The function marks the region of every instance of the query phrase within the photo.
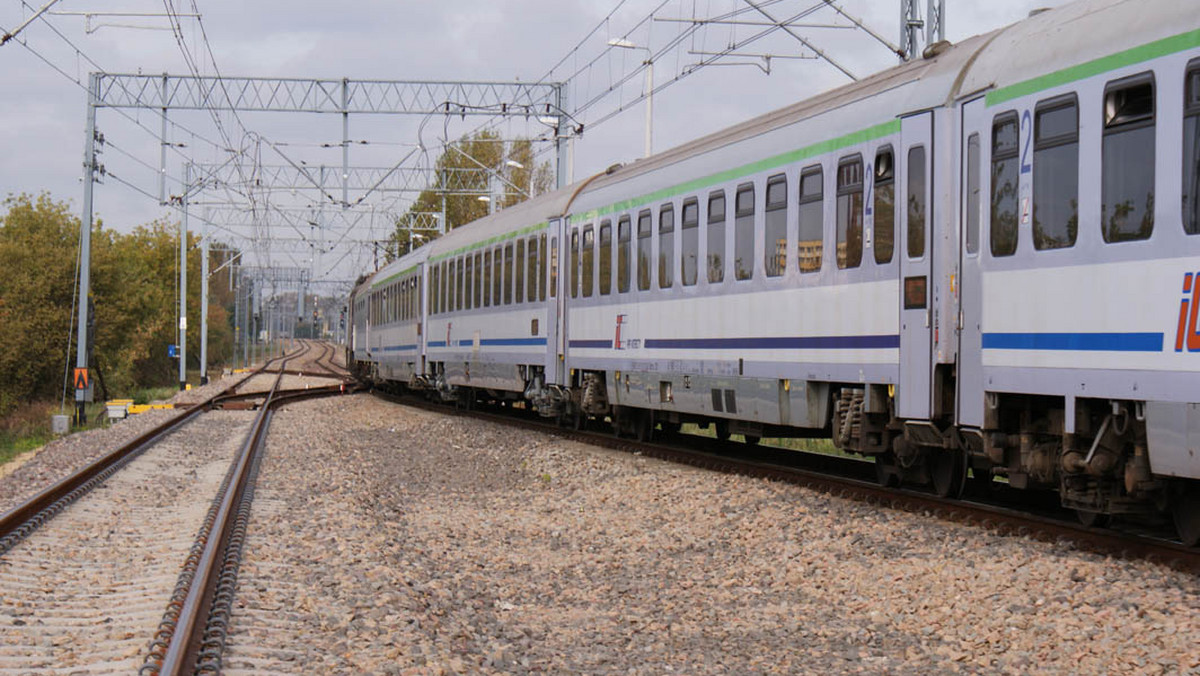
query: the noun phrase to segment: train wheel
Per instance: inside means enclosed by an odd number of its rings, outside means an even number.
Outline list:
[[[935,451],[929,452],[929,471],[935,493],[940,497],[951,497],[956,498],[961,496],[966,481],[966,464],[964,455],[961,451],[951,450],[941,452]]]
[[[724,421],[717,421],[715,424],[715,434],[717,439],[724,441],[728,440],[730,437],[730,432],[728,423]]]
[[[744,435],[745,443],[749,445],[757,445],[761,441],[761,437],[756,435]]]
[[[1076,509],[1075,512],[1078,519],[1084,526],[1096,528],[1104,528],[1108,526],[1111,520],[1110,515],[1099,512]]]
[[[887,488],[894,488],[900,486],[900,479],[899,475],[894,468],[894,456],[890,453],[876,455],[874,461],[877,483],[881,486]]]
[[[1181,492],[1172,502],[1172,515],[1178,533],[1184,545],[1192,547],[1200,545],[1200,496],[1194,492],[1189,493]]]
[[[648,442],[652,440],[655,425],[653,412],[648,410],[639,410],[635,416],[633,424],[636,428],[636,437],[639,442]]]

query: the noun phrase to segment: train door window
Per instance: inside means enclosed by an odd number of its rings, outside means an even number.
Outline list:
[[[683,202],[680,239],[681,253],[681,285],[686,286],[692,286],[697,283],[698,273],[698,252],[699,230],[698,200],[690,197]]]
[[[539,256],[544,256],[544,251],[539,252],[538,245],[538,241],[536,237],[528,237],[527,260],[527,301],[532,302],[537,301],[538,279],[538,264]]]
[[[492,298],[493,305],[500,306],[503,301],[502,293],[503,283],[503,278],[502,247],[496,246],[493,251]]]
[[[1019,128],[1017,113],[1013,111],[996,116],[992,128],[991,192],[990,211],[990,249],[993,256],[1000,257],[1015,254],[1018,241],[1018,210]]]
[[[598,255],[599,295],[610,295],[612,288],[612,241],[611,222],[607,221],[601,223],[599,230],[599,248]]]
[[[764,264],[766,275],[770,277],[782,276],[786,269],[787,249],[787,233],[786,229],[787,211],[787,183],[785,174],[770,177],[767,182],[764,236]]]
[[[465,281],[464,294],[464,309],[470,309],[474,301],[472,292],[475,285],[475,280],[473,272],[472,259],[469,254],[464,261],[465,270],[464,277]]]
[[[484,307],[490,307],[491,303],[492,271],[492,253],[490,250],[483,253],[483,269],[482,292],[482,301]]]
[[[724,275],[725,230],[726,208],[724,191],[715,191],[709,195],[708,206],[707,251],[707,278],[709,283],[719,283],[723,281]]]
[[[1200,62],[1194,62],[1185,79],[1185,96],[1183,142],[1183,167],[1182,178],[1183,182],[1182,199],[1183,225],[1186,233],[1190,235],[1200,234]]]
[[[753,278],[754,263],[755,217],[755,192],[753,183],[749,183],[738,186],[735,196],[734,247],[734,257],[735,279],[740,280],[745,280]]]
[[[617,256],[617,289],[619,293],[627,293],[630,289],[631,274],[630,269],[631,258],[630,254],[631,244],[631,219],[627,216],[623,216],[618,219]],[[602,225],[609,224],[606,220]]]
[[[579,229],[573,229],[571,233],[568,267],[568,272],[570,275],[570,294],[572,298],[578,297],[580,268],[579,253]]]
[[[557,243],[557,236],[550,239],[550,298],[557,298],[559,265],[559,253]]]
[[[515,276],[515,302],[519,304],[524,301],[524,277],[526,261],[525,240],[518,240],[516,243],[516,260],[514,272]]]
[[[546,281],[548,265],[547,237],[544,233],[539,236],[539,272],[538,276],[539,296],[539,300],[544,302],[547,297],[547,285]]]
[[[476,308],[482,307],[483,279],[482,252],[476,252],[474,259],[475,282],[474,291],[474,299],[473,306]]]
[[[672,204],[667,204],[662,206],[660,210],[659,227],[658,288],[670,288],[673,284],[674,256],[674,208]]]
[[[1078,106],[1074,94],[1039,104],[1035,110],[1033,166],[1033,241],[1035,249],[1041,250],[1072,247],[1076,241],[1078,221],[1078,179],[1079,175]]]
[[[638,214],[637,229],[637,285],[639,290],[646,290],[650,289],[651,269],[651,256],[652,216],[650,210],[644,210]]]
[[[1155,161],[1155,84],[1152,72],[1110,83],[1105,89],[1101,171],[1102,233],[1105,241],[1110,243],[1148,239],[1151,235],[1154,223]]]
[[[513,301],[514,245],[510,242],[504,246],[503,297],[505,305],[511,305]]]
[[[594,231],[592,226],[590,225],[584,227],[582,237],[581,249],[582,268],[582,294],[584,298],[592,297],[595,281],[594,258],[595,254],[594,249]]]
[[[876,152],[873,174],[873,215],[874,255],[876,263],[880,265],[890,263],[894,254],[895,230],[895,178],[894,155],[891,146],[886,146]]]
[[[837,182],[837,218],[836,225],[837,243],[836,254],[838,269],[856,268],[860,266],[862,258],[864,212],[863,207],[863,195],[864,189],[863,164],[861,155],[841,159],[838,167]]]
[[[800,178],[799,201],[799,224],[798,249],[799,269],[803,273],[820,271],[823,254],[823,169],[820,165],[804,169]]]
[[[926,198],[926,154],[923,144],[910,148],[908,152],[907,191],[906,197],[908,222],[907,233],[907,254],[910,259],[919,259],[924,256],[925,250],[927,209]]]
[[[981,156],[980,134],[974,133],[968,137],[966,163],[966,222],[965,244],[967,253],[976,254],[979,249],[980,211],[981,169],[980,164]]]

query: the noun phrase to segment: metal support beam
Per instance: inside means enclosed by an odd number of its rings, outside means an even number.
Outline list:
[[[182,213],[179,231],[180,235],[179,282],[178,343],[177,352],[179,359],[179,390],[185,390],[187,385],[186,362],[187,303],[187,247],[188,217],[188,195],[190,184],[190,165],[184,165],[184,189],[181,198]]]
[[[200,281],[201,285],[200,298],[201,325],[200,332],[200,385],[206,385],[208,381],[208,355],[207,351],[208,339],[208,302],[209,280],[209,251],[208,220],[203,220],[202,225],[201,250],[201,274]]]
[[[96,111],[98,100],[99,74],[92,74],[89,79],[88,98],[85,132],[85,142],[83,168],[83,181],[84,189],[82,209],[80,240],[80,269],[77,325],[78,329],[76,363],[76,369],[81,369],[87,374],[89,352],[88,313],[90,294],[90,238],[93,221],[93,192],[96,167],[95,143],[96,137]],[[77,377],[75,396],[76,408],[75,421],[78,426],[87,422],[86,406],[86,388],[80,388]],[[84,381],[90,384],[90,379],[85,376]]]

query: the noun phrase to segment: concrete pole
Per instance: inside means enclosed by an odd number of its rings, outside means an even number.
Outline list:
[[[187,383],[186,365],[187,295],[187,247],[188,217],[188,190],[190,183],[190,165],[185,164],[182,200],[182,213],[180,225],[180,285],[178,333],[179,337],[179,390],[185,390]]]
[[[648,55],[645,65],[647,66],[646,85],[647,97],[645,131],[645,157],[650,157],[652,153],[652,130],[653,108],[654,79],[653,70],[654,67],[653,62]]]
[[[562,83],[555,86],[556,104],[559,121],[555,129],[556,167],[556,188],[561,188],[567,185],[568,168],[569,164],[567,134],[563,133],[563,126],[569,123],[566,117],[568,102],[568,95],[566,83]]]
[[[76,368],[86,370],[88,366],[88,338],[87,325],[90,290],[90,234],[93,223],[93,198],[95,163],[96,114],[100,73],[91,73],[89,78],[88,101],[85,129],[85,143],[83,169],[83,180],[84,190],[81,219],[80,248],[80,270],[77,326],[78,328]],[[77,388],[75,392],[76,412],[75,421],[78,426],[87,423],[86,406],[86,390]]]
[[[208,334],[208,300],[209,278],[209,252],[208,223],[206,218],[202,223],[201,274],[201,293],[200,304],[201,318],[200,349],[200,363],[201,367],[200,384],[205,386],[208,382],[208,365],[207,356]]]
[[[242,305],[242,287],[241,289],[240,279],[235,291],[234,332],[234,342],[232,356],[232,367],[235,369],[239,368],[239,361],[241,346],[241,332],[243,324],[241,311]],[[230,272],[231,282],[236,271],[236,266],[232,266]]]

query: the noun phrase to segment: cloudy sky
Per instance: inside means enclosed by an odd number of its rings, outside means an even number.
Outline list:
[[[654,147],[658,151],[850,81],[826,61],[787,57],[812,56],[812,51],[781,31],[751,42],[764,19],[741,0],[444,0],[440,2],[364,0],[336,3],[307,0],[162,0],[62,0],[0,51],[0,195],[44,192],[78,206],[82,198],[81,169],[87,74],[95,69],[116,73],[188,74],[188,57],[201,74],[334,79],[568,81],[571,109],[589,103],[575,115],[587,126],[574,148],[573,175],[578,178],[642,154],[644,133],[643,74],[634,72],[646,57],[646,51],[608,48],[609,40],[622,39],[654,50],[654,80],[659,90],[654,101]],[[257,114],[230,115],[173,112],[168,141],[175,145],[167,160],[168,192],[179,193],[184,162],[217,163],[229,158],[231,144],[244,160],[256,155],[263,164],[341,165],[341,119],[337,116]],[[101,109],[97,123],[109,143],[101,159],[112,176],[96,189],[95,209],[109,227],[125,230],[157,218],[178,219],[177,213],[157,204],[160,117],[152,111],[131,112],[128,117]],[[434,160],[440,143],[476,129],[485,120],[432,117],[360,116],[351,118],[351,166],[391,166],[408,154],[411,167]],[[801,15],[795,31],[855,75],[864,76],[897,63],[886,47],[860,31],[820,26],[849,24],[821,2],[810,0],[768,0],[759,4],[778,20]],[[947,0],[947,38],[954,41],[1022,19],[1033,8],[1062,4],[1062,0]],[[892,42],[899,42],[899,0],[841,0],[840,6]],[[357,220],[351,240],[386,238],[387,214],[404,211],[404,195],[370,196],[378,213]],[[0,0],[0,32],[12,31],[46,2],[42,0]],[[534,120],[516,119],[495,126],[505,138],[545,136],[546,128]],[[369,265],[369,254],[358,250],[348,257],[323,254],[325,268]],[[181,30],[177,36],[166,17],[80,16],[87,12],[163,13],[175,10]],[[740,25],[695,25],[671,20],[734,14]],[[737,43],[742,57],[726,57],[684,76],[694,64]]]

